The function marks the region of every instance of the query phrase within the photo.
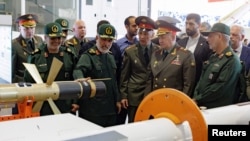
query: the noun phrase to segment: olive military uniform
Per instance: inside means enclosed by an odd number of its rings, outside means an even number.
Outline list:
[[[190,51],[178,46],[174,46],[167,56],[164,56],[164,53],[162,49],[160,49],[153,53],[152,56],[150,64],[151,69],[153,78],[148,83],[147,89],[145,90],[145,94],[149,94],[152,91],[161,88],[173,88],[181,91],[190,96],[192,93],[194,88],[195,70],[195,62],[193,54]]]
[[[236,87],[241,69],[241,65],[238,57],[234,54],[230,48],[231,47],[227,47],[221,55],[214,54],[210,57],[208,61],[205,62],[200,80],[197,85],[194,94],[194,98],[199,106],[204,106],[208,108],[212,108],[232,104],[235,96],[238,92],[236,92]]]
[[[151,56],[151,54],[160,47],[153,43],[149,41],[146,46],[141,45],[140,41],[139,42],[126,48],[124,54],[123,59],[121,76],[120,81],[120,90],[122,97],[122,101],[127,101],[128,105],[128,122],[133,122],[137,109],[139,105],[143,99],[144,95],[144,91],[146,87],[146,83],[148,78],[150,74],[150,69],[149,71],[148,66]],[[141,36],[146,36],[142,34],[147,34],[148,38],[155,28],[156,30],[156,26],[153,20],[148,17],[144,16],[140,16],[135,19],[135,23],[138,25],[139,29],[139,41]]]
[[[79,41],[74,35],[73,37],[67,40],[65,40],[73,44],[74,48],[74,52],[75,52],[77,56],[79,56],[79,52],[81,48],[81,46],[83,46],[86,42],[90,41],[89,40],[85,38],[83,41]]]
[[[32,40],[34,44],[34,49],[30,47],[23,37],[20,34],[20,36],[12,40],[12,83],[23,81],[24,81],[23,79],[25,68],[23,64],[27,62],[28,56],[30,54],[37,48],[43,44],[43,42],[42,38],[38,36],[34,36],[32,39]]]
[[[152,91],[161,88],[173,88],[183,92],[188,95],[191,96],[194,89],[195,72],[196,68],[194,56],[190,51],[183,48],[176,44],[176,38],[173,38],[174,36],[176,37],[176,32],[181,30],[172,24],[173,18],[163,16],[158,19],[156,23],[158,27],[157,36],[162,40],[168,42],[172,42],[171,44],[163,46],[163,44],[160,49],[153,53],[150,64],[150,68],[152,72],[152,78],[148,81],[147,85],[147,89],[145,91],[146,96]]]
[[[136,44],[129,47],[125,49],[123,60],[123,64],[121,76],[120,81],[121,79],[121,85],[120,90],[122,95],[122,99],[127,98],[129,102],[129,105],[134,106],[139,106],[139,105],[142,100],[144,96],[144,91],[146,87],[146,83],[148,78],[150,74],[150,70],[149,70],[143,55],[144,49],[144,47],[141,47],[139,43]],[[158,46],[152,43],[150,48],[150,54],[159,48]]]
[[[19,37],[16,38],[12,40],[12,83],[14,83],[24,81],[23,79],[24,73],[25,68],[23,64],[27,62],[28,55],[30,54],[37,48],[43,44],[43,39],[40,37],[35,35],[30,39],[24,39],[24,38],[20,33]],[[37,16],[30,14],[25,14],[27,15],[23,15],[17,18],[16,23],[18,23],[19,26],[22,26],[28,28],[34,28],[36,27],[37,19],[38,21]]]

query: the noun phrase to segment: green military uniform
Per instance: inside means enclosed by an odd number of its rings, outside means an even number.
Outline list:
[[[104,127],[111,126],[115,125],[116,123],[117,110],[116,105],[117,102],[120,102],[120,96],[116,80],[116,72],[117,66],[113,55],[109,53],[102,54],[97,48],[98,47],[94,46],[82,54],[78,62],[73,74],[75,79],[87,77],[91,77],[91,79],[111,78],[112,79],[103,81],[106,86],[106,92],[105,96],[99,97],[94,97],[89,99],[79,100],[78,105],[79,103],[79,116]],[[108,24],[102,24],[99,29],[99,34],[100,38],[115,38],[115,31],[114,27]]]
[[[241,69],[241,66],[239,58],[234,54],[230,48],[231,47],[227,47],[220,55],[214,54],[210,57],[208,61],[205,62],[200,80],[197,85],[195,89],[194,95],[193,99],[194,98],[199,106],[204,106],[208,108],[212,108],[232,104],[234,99],[236,93],[237,95],[236,87],[239,77]]]
[[[62,67],[57,75],[55,79],[55,81],[65,81],[74,80],[72,75],[76,64],[76,58],[74,54],[70,48],[66,47],[59,47],[59,49],[58,53],[49,53],[48,48],[46,44],[44,44],[44,45],[37,49],[29,56],[28,63],[30,63],[35,64],[42,79],[44,83],[45,82],[47,81],[51,66],[53,58],[55,57],[60,60],[63,64]],[[59,25],[55,23],[50,23],[45,26],[45,34],[47,34],[47,36],[56,37],[62,37],[58,34],[61,33],[60,25]],[[58,101],[54,101],[57,106],[62,113],[70,112],[71,108],[71,102],[69,99],[68,101],[64,100],[56,100]],[[48,115],[53,114],[53,113],[47,102],[45,102],[40,112],[40,115]],[[25,73],[24,78],[26,82],[35,82],[29,72],[25,71]],[[56,26],[59,30],[55,32],[57,33],[51,33],[50,29]]]
[[[19,37],[16,38],[12,40],[12,83],[21,82],[23,81],[23,77],[25,68],[23,64],[27,62],[27,59],[28,55],[32,53],[35,49],[39,47],[43,44],[43,40],[41,37],[34,35],[34,37],[32,37],[32,39],[24,39],[20,33]],[[19,23],[19,26],[29,27],[33,27],[35,28],[37,20],[37,18],[36,16],[31,14],[27,14],[19,17],[16,22]],[[32,42],[32,45],[29,44],[28,41],[29,40]]]
[[[150,61],[150,66],[152,73],[152,77],[149,81],[146,89],[145,92],[146,95],[150,93],[152,91],[161,88],[173,88],[181,91],[188,95],[191,95],[193,91],[194,87],[195,73],[195,62],[193,54],[190,51],[178,46],[174,46],[165,58],[162,48],[158,50],[152,54],[151,63]]]
[[[62,36],[65,40],[67,37],[69,29],[71,31],[72,31],[69,27],[69,21],[65,19],[61,18],[59,18],[55,20],[55,22],[60,24],[62,28],[63,34]],[[79,55],[75,52],[77,51],[76,48],[75,48],[73,43],[67,40],[63,42],[62,45],[63,46],[67,48],[70,48],[75,55],[76,56],[77,56]]]
[[[74,47],[73,43],[69,42],[70,41],[65,41],[62,45],[62,47],[65,47],[70,49],[74,54],[77,59],[78,56]]]

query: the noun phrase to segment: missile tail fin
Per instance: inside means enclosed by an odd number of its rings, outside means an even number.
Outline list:
[[[52,63],[49,74],[47,80],[46,84],[49,85],[51,85],[55,79],[63,64],[61,61],[54,57]]]
[[[43,81],[35,65],[34,64],[24,63],[23,64],[32,77],[35,81],[36,83],[41,84],[43,83]]]

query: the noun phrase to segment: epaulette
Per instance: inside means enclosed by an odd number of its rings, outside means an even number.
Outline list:
[[[41,50],[38,48],[37,48],[30,54],[35,54],[40,53]]]
[[[133,45],[128,46],[125,50],[128,50],[137,46],[135,44]]]
[[[72,53],[72,50],[70,49],[71,48],[66,46],[66,51]]]
[[[13,43],[19,42],[18,41],[17,37],[16,39],[13,40]]]
[[[107,52],[110,54],[113,54],[112,51]]]
[[[229,57],[233,55],[234,54],[230,51],[229,51],[225,53],[225,56]]]
[[[92,48],[87,51],[92,55],[98,55],[102,53],[98,52],[100,51],[94,48]]]
[[[177,47],[177,49],[184,52],[188,52],[188,49],[183,47]]]
[[[65,46],[74,46],[74,44],[72,42],[68,41],[66,41],[65,44]]]

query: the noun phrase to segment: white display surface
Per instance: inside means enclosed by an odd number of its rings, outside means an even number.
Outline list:
[[[94,130],[100,129],[104,128],[88,121],[82,119],[74,115],[70,114],[59,114],[57,115],[43,116],[30,118],[7,121],[0,122],[0,133],[1,131],[0,140],[3,141],[59,141],[64,140],[66,136],[69,139],[71,135],[78,133],[83,133]]]
[[[11,31],[12,19],[10,15],[0,15],[0,44],[0,65],[0,84],[3,83],[11,83],[11,47],[12,33]]]

